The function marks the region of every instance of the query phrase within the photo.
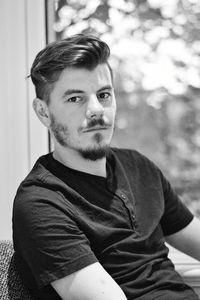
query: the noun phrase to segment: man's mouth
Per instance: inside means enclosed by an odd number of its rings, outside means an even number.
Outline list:
[[[98,131],[102,130],[106,130],[111,126],[94,126],[96,127],[87,128],[83,130],[84,134],[86,132]]]

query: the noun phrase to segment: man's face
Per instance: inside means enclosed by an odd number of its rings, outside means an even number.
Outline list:
[[[66,148],[79,152],[84,158],[95,160],[101,158],[105,155],[106,151],[110,144],[113,133],[116,110],[116,103],[112,83],[111,75],[107,65],[105,63],[97,66],[94,70],[90,71],[86,69],[77,69],[73,68],[65,69],[61,74],[58,80],[55,84],[54,88],[50,95],[49,111],[51,121],[50,130],[55,139],[55,142]]]

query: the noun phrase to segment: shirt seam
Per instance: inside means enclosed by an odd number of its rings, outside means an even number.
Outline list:
[[[78,259],[75,259],[69,263],[65,264],[61,267],[52,271],[49,271],[44,274],[39,276],[40,282],[38,282],[38,287],[41,288],[47,285],[56,280],[60,279],[64,277],[72,274],[80,270],[85,267],[89,266],[89,265],[98,261],[94,254],[88,253],[89,254],[85,254],[78,257]],[[74,264],[78,265],[78,262],[81,260],[88,257],[89,258],[86,263],[80,265],[83,267],[79,268],[74,268],[73,271],[69,271],[71,266],[76,265]],[[57,278],[57,279],[55,278],[56,276]]]

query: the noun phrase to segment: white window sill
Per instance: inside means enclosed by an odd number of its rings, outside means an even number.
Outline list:
[[[175,268],[179,274],[183,277],[184,281],[189,285],[193,287],[197,294],[200,296],[200,262],[178,251],[167,244],[169,248],[169,258],[171,259],[175,266]]]

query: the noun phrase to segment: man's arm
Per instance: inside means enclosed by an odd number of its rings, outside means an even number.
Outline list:
[[[51,283],[51,284],[56,291],[63,300],[114,300],[112,299],[119,300],[125,300],[127,299],[121,288],[119,286],[113,279],[105,270],[101,265],[101,264],[97,262],[86,267],[76,272],[61,279],[59,279]]]
[[[166,237],[166,240],[170,245],[186,254],[200,261],[200,220],[195,217],[194,217],[192,221],[185,228],[174,234],[170,235]]]

